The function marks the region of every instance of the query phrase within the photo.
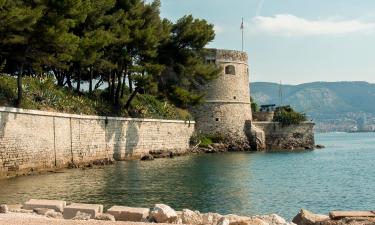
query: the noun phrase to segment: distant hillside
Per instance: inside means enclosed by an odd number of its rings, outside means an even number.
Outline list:
[[[297,85],[282,85],[283,103],[285,105],[291,105],[301,112],[304,112],[317,122],[333,120],[357,120],[365,115],[371,119],[375,114],[375,84],[371,84],[366,82],[316,82]],[[252,96],[258,104],[269,104],[274,103],[278,105],[280,103],[280,99],[279,95],[280,85],[275,83],[259,82],[253,82],[250,86]]]

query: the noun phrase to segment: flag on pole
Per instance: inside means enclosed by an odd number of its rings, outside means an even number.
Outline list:
[[[244,20],[242,17],[241,27],[240,28],[242,32],[241,31],[242,35],[242,49],[240,50],[244,51]]]

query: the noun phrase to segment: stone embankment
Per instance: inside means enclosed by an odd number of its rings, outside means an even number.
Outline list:
[[[157,204],[152,208],[136,208],[121,206],[114,206],[110,208],[104,213],[102,205],[94,204],[86,204],[72,203],[68,206],[65,201],[49,200],[40,200],[32,199],[21,205],[0,205],[0,224],[22,224],[22,221],[28,221],[27,225],[36,224],[47,224],[51,225],[56,224],[87,224],[82,221],[90,221],[90,224],[107,224],[108,221],[113,221],[108,224],[116,224],[114,221],[122,221],[117,224],[130,224],[135,222],[141,224],[148,224],[152,223],[165,224],[179,224],[202,225],[292,225],[293,223],[288,222],[281,217],[275,214],[269,215],[248,217],[233,215],[221,215],[217,213],[201,213],[198,211],[194,211],[187,209],[180,211],[176,211],[169,206],[162,204]],[[10,223],[3,223],[7,221]],[[37,221],[34,223],[31,221]]]
[[[307,210],[302,209],[294,218],[292,222],[298,225],[375,225],[375,211],[360,211],[346,212],[334,211],[329,213],[329,215],[325,215],[315,214]]]
[[[46,224],[51,225],[60,224],[65,225],[89,224],[140,225],[146,225],[152,223],[167,224],[206,225],[375,225],[375,212],[371,211],[357,212],[331,212],[329,216],[315,214],[303,209],[294,217],[293,222],[288,222],[284,219],[276,214],[256,216],[240,216],[231,214],[227,215],[221,215],[217,213],[203,213],[186,209],[180,211],[176,211],[167,205],[161,204],[157,204],[152,208],[137,208],[121,206],[114,206],[110,208],[104,213],[102,205],[96,204],[88,204],[72,203],[68,206],[65,201],[49,200],[40,200],[32,199],[21,205],[0,205],[0,224],[25,224],[29,225],[38,224]]]

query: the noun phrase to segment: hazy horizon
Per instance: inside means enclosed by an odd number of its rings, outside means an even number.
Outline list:
[[[208,47],[241,50],[241,20],[242,16],[245,22],[244,49],[249,55],[249,62],[251,70],[251,80],[254,82],[258,81],[295,84],[319,81],[363,81],[375,83],[375,66],[373,62],[375,55],[375,47],[373,40],[375,40],[375,1],[363,0],[360,5],[356,0],[341,1],[337,0],[329,1],[318,0],[312,1],[287,0],[283,1],[257,0],[235,0],[231,1],[217,0],[202,1],[196,0],[183,1],[169,0],[161,0],[162,5],[161,12],[162,16],[173,21],[187,14],[191,14],[198,18],[203,18],[215,25],[216,39]]]

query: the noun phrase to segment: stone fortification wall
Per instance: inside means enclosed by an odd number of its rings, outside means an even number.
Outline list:
[[[184,152],[188,150],[190,138],[194,131],[194,122],[175,121],[169,120],[137,119],[74,115],[0,107],[0,177],[27,173],[32,170],[46,170],[66,167],[70,164],[85,164],[96,161],[105,160],[120,160],[141,157],[151,151],[163,151]]]
[[[250,121],[252,118],[250,104],[249,79],[249,74],[247,60],[248,58],[245,52],[227,50],[209,49],[205,59],[209,63],[214,63],[222,68],[222,71],[218,78],[207,84],[204,88],[206,95],[205,103],[193,110],[194,115],[197,123],[197,128],[200,133],[211,135],[219,135],[227,138],[227,139],[237,143],[248,143],[248,138],[246,132],[246,121]]]
[[[254,121],[257,121],[262,122],[260,121],[268,122],[272,122],[274,117],[274,112],[257,112],[253,114],[253,117]]]
[[[260,129],[264,131],[265,135],[265,142],[267,150],[282,150],[305,149],[313,149],[315,146],[314,137],[314,133],[313,129],[315,124],[311,122],[307,122],[295,125],[283,126],[279,123],[273,122],[252,122],[252,126],[253,125]]]

